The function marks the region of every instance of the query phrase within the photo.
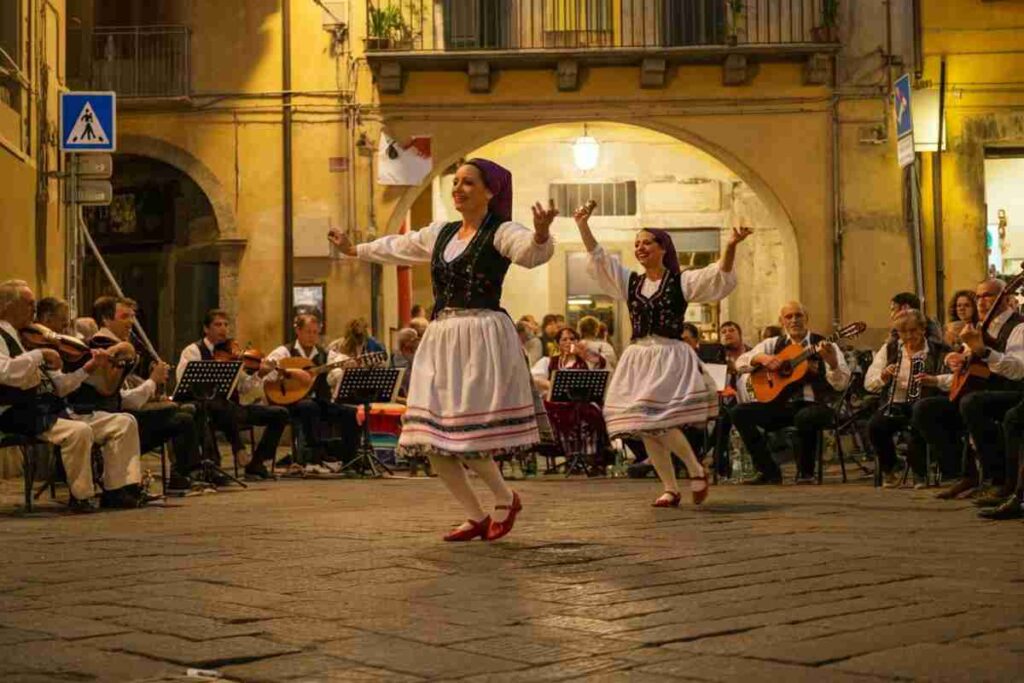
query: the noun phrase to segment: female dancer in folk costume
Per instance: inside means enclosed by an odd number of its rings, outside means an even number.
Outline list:
[[[737,286],[733,266],[737,244],[752,233],[748,228],[734,229],[719,262],[698,270],[680,271],[677,254],[668,232],[650,228],[639,231],[635,241],[635,255],[645,272],[633,273],[604,251],[593,236],[588,224],[590,210],[583,206],[573,214],[590,257],[588,270],[607,294],[628,301],[633,343],[625,350],[612,377],[605,399],[604,414],[610,436],[632,436],[641,438],[665,491],[652,505],[656,507],[677,507],[681,499],[671,457],[673,452],[681,457],[690,474],[693,502],[700,505],[708,495],[707,475],[679,427],[690,424],[703,424],[718,411],[716,386],[701,364],[695,351],[680,339],[687,303],[721,300]]]
[[[530,268],[547,263],[554,251],[549,228],[558,211],[538,204],[533,205],[534,231],[511,221],[512,177],[508,171],[492,161],[473,159],[461,164],[455,175],[452,197],[463,220],[450,223],[436,222],[419,231],[385,237],[355,247],[341,231],[332,231],[328,239],[345,255],[368,261],[401,265],[430,263],[434,296],[434,321],[428,326],[412,364],[406,414],[398,446],[402,451],[427,455],[434,470],[467,512],[469,520],[444,536],[446,541],[494,540],[509,533],[522,506],[518,495],[509,489],[492,457],[527,450],[539,441],[529,373],[513,323],[500,305],[503,281],[511,262]],[[468,480],[463,463],[484,481],[496,498],[495,515],[487,515]]]

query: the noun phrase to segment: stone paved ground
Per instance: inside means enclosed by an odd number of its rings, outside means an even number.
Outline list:
[[[252,681],[292,680],[647,681],[691,680],[718,681],[1022,680],[1024,665],[1024,526],[1017,522],[982,523],[966,503],[942,503],[919,491],[875,491],[865,482],[817,487],[715,487],[706,509],[654,510],[647,506],[655,491],[654,481],[560,479],[520,482],[526,509],[514,534],[497,543],[442,544],[438,535],[461,516],[435,479],[376,481],[281,481],[167,503],[166,507],[82,517],[47,512],[27,517],[15,516],[18,481],[2,482],[0,503],[0,677],[2,681],[183,680],[188,666],[218,670],[226,679]]]

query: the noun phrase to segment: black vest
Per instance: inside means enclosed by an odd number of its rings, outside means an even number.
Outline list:
[[[950,372],[944,362],[945,356],[951,351],[946,345],[936,343],[928,338],[928,352],[925,357],[923,373],[935,376]],[[886,366],[896,363],[898,352],[898,342],[891,340],[886,344]],[[943,395],[942,391],[935,387],[924,385],[921,389],[921,398]],[[886,405],[895,386],[895,381],[890,381],[883,393],[882,405]]]
[[[630,274],[628,304],[633,341],[653,334],[678,341],[682,336],[684,319],[687,308],[687,302],[682,291],[682,274],[665,271],[658,290],[648,298],[643,296],[641,292],[645,279],[644,275],[635,272]]]
[[[311,392],[316,399],[324,401],[330,401],[331,391],[327,381],[327,373],[322,373],[315,378],[313,388]],[[326,364],[328,355],[326,351],[321,346],[317,345],[313,356],[309,359],[313,366],[318,366]],[[295,347],[295,342],[287,348],[291,357],[303,357]]]
[[[488,214],[463,252],[450,262],[445,262],[444,253],[449,242],[457,235],[461,222],[448,223],[441,230],[434,247],[431,263],[431,270],[434,298],[433,317],[446,308],[502,310],[500,303],[504,279],[511,261],[500,253],[494,245],[494,237],[502,222],[492,214]]]
[[[87,383],[83,383],[77,390],[68,396],[67,400],[71,407],[76,413],[89,414],[97,411],[112,412],[122,412],[120,389],[128,373],[122,373],[122,378],[117,388],[111,396],[105,396],[96,390],[96,388]],[[94,349],[107,347],[107,345],[99,341],[96,334],[89,342],[89,346]]]
[[[823,361],[815,354],[810,357],[807,362],[818,360],[819,364],[819,372],[814,373],[808,372],[803,381],[792,385],[791,389],[794,393],[789,394],[790,399],[802,399],[802,387],[809,383],[812,389],[816,402],[824,402],[834,399],[837,394],[836,390],[830,385],[824,375],[825,369]],[[791,344],[789,336],[784,334],[776,338],[772,354],[776,355]],[[811,346],[816,346],[826,338],[812,332],[809,337]]]
[[[1004,322],[997,336],[993,337],[986,331],[983,335],[985,346],[1001,353],[1005,353],[1008,340],[1015,328],[1020,324],[1024,323],[1024,318],[1014,311],[1009,318]],[[1024,386],[1024,382],[1015,381],[993,373],[986,384],[985,390],[1006,391],[1020,391]]]
[[[0,416],[0,431],[16,434],[36,436],[49,430],[58,418],[66,414],[66,405],[62,399],[51,392],[44,392],[39,385],[28,390],[0,384],[0,405],[10,406]],[[0,336],[6,344],[10,358],[15,358],[23,354],[24,350],[20,342],[0,327]]]

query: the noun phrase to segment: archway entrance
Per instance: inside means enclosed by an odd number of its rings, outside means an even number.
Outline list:
[[[116,154],[114,162],[114,198],[110,207],[91,207],[85,211],[86,222],[103,256],[125,294],[139,302],[140,321],[164,358],[170,362],[184,345],[196,338],[199,322],[205,310],[217,306],[220,298],[220,260],[216,249],[212,247],[219,235],[218,224],[209,200],[200,187],[186,174],[169,164],[142,155]],[[100,295],[112,293],[112,288],[91,253],[87,253],[82,282],[83,314],[88,315],[92,302]]]
[[[620,345],[629,337],[624,308],[603,295],[586,272],[585,252],[569,212],[591,197],[599,203],[592,225],[600,242],[634,268],[633,242],[636,231],[647,226],[671,231],[682,263],[697,268],[714,260],[732,225],[750,225],[756,234],[744,247],[745,256],[737,264],[741,287],[720,305],[692,305],[687,315],[710,340],[717,337],[717,325],[727,318],[741,323],[750,342],[756,330],[775,321],[780,303],[799,296],[799,264],[795,231],[786,213],[738,174],[709,153],[669,135],[636,125],[600,121],[587,123],[587,133],[598,142],[598,157],[593,169],[583,171],[574,159],[574,143],[584,132],[582,123],[559,123],[540,126],[506,136],[466,152],[465,157],[479,156],[493,159],[509,167],[515,179],[514,219],[530,226],[530,204],[553,197],[564,215],[555,221],[556,254],[548,265],[536,270],[512,269],[506,282],[504,304],[514,318],[524,315],[562,314],[570,324],[583,315],[595,315],[608,323]],[[419,226],[426,220],[456,220],[449,192],[453,167],[442,169],[430,187],[413,202],[411,224]],[[429,271],[418,267],[413,273],[413,301],[429,302]]]

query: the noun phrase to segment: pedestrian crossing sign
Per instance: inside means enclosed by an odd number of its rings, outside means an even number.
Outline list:
[[[66,152],[85,151],[103,151],[112,152],[116,150],[116,96],[114,92],[67,92],[60,95],[61,150]]]

